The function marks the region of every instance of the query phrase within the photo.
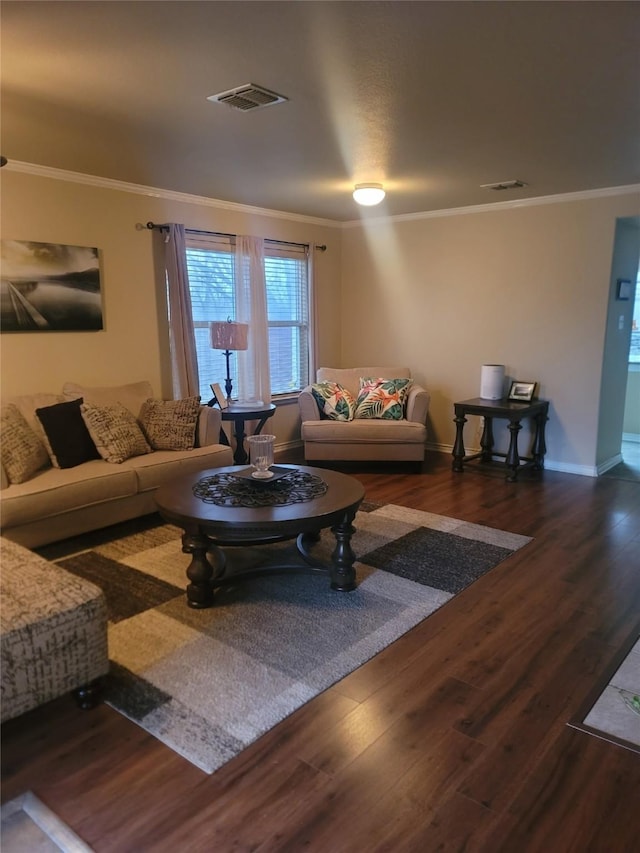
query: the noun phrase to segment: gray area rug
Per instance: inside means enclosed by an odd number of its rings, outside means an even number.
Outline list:
[[[631,638],[632,647],[624,649],[621,662],[614,664],[615,670],[604,687],[596,688],[573,720],[569,722],[571,726],[634,751],[640,753],[640,641],[637,630]]]
[[[364,504],[356,518],[352,545],[357,556],[357,589],[349,593],[331,592],[326,573],[291,573],[257,577],[217,590],[215,607],[204,610],[188,609],[185,598],[185,571],[190,559],[181,549],[180,529],[158,522],[129,523],[39,550],[68,570],[94,581],[104,589],[110,610],[109,651],[112,664],[105,701],[207,773],[211,773],[299,707],[367,661],[531,539],[527,537],[399,506]],[[266,549],[232,549],[234,563],[249,567],[264,556]],[[313,554],[327,560],[336,542],[326,530]],[[283,563],[294,559],[295,546],[289,542],[267,548],[281,548]]]
[[[30,791],[1,806],[0,841],[2,853],[62,853],[92,853],[92,849]]]

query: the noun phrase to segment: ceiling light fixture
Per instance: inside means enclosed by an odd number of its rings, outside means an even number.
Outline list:
[[[362,183],[356,184],[353,193],[354,200],[359,204],[365,206],[373,206],[378,204],[384,199],[386,194],[381,183]]]

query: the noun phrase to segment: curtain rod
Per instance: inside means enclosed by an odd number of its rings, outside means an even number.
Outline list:
[[[190,234],[195,234],[234,238],[238,235],[221,232],[212,232],[204,230],[185,228],[185,231]],[[169,224],[158,224],[151,221],[146,223],[146,228],[150,230],[157,230],[161,232],[169,229]],[[287,241],[267,239],[266,241],[273,244],[288,245],[296,241]],[[324,252],[327,248],[326,244],[318,245],[313,245],[316,250]],[[303,245],[309,247],[309,244],[296,244]]]

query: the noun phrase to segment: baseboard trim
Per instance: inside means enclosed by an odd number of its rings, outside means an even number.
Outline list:
[[[592,466],[585,466],[563,463],[545,458],[544,465],[545,469],[562,473],[575,474],[581,476],[597,477],[603,472]],[[449,445],[432,443],[427,443],[427,449],[452,455],[453,451],[453,445]],[[470,448],[466,448],[467,455],[471,455],[480,451],[480,448]],[[618,461],[622,461],[619,457]],[[617,462],[612,463],[617,465]]]
[[[597,477],[603,474],[623,461],[621,453],[619,453],[597,466]]]
[[[544,462],[544,469],[561,473],[597,478],[622,461],[622,456],[619,454],[598,466],[575,465],[561,462],[546,458]],[[427,442],[426,449],[435,452],[444,453],[451,456],[453,452],[453,445],[431,442]],[[282,451],[301,448],[304,442],[294,440],[276,445],[276,451]],[[468,447],[467,452],[468,456],[478,452],[480,448]]]

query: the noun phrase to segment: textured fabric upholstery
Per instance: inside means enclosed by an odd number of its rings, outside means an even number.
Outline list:
[[[13,403],[3,407],[0,416],[0,449],[3,467],[6,472],[11,483],[22,483],[31,477],[39,470],[50,465],[50,461],[45,445],[28,423],[18,408]]]
[[[0,579],[0,637],[2,708],[1,718],[3,722],[75,689],[89,684],[108,672],[106,603],[102,591],[94,585],[65,571],[13,542],[0,537],[0,557],[2,564]]]
[[[143,403],[140,413],[139,420],[148,442],[154,450],[192,450],[195,445],[197,423],[200,405],[200,396],[194,396],[189,398],[168,401],[149,399]]]
[[[92,439],[101,457],[113,464],[119,464],[134,456],[149,453],[152,449],[148,443],[137,420],[131,412],[122,404],[116,403],[115,405],[101,406],[96,406],[92,404],[82,404],[80,408],[83,418]]]

